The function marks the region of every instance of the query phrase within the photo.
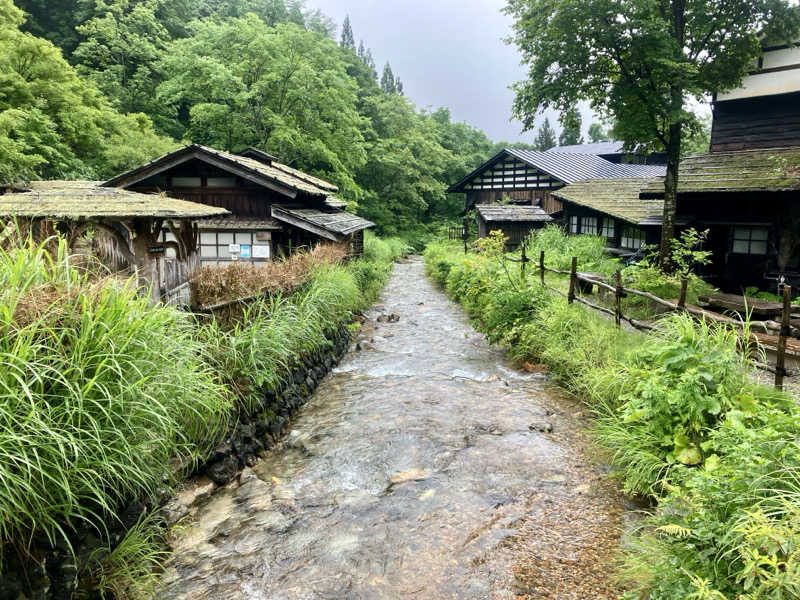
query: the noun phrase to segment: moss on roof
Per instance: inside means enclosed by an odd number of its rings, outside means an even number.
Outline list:
[[[175,166],[175,160],[183,158],[187,161],[196,158],[201,160],[205,157],[238,169],[256,180],[279,184],[295,192],[317,197],[326,197],[339,190],[335,185],[303,172],[277,162],[266,163],[253,158],[233,154],[197,144],[193,144],[179,149],[106,181],[103,185],[111,187],[129,187],[157,173]]]
[[[663,199],[640,199],[640,191],[649,185],[660,186],[663,192],[663,178],[633,178],[629,179],[592,179],[579,181],[553,192],[554,197],[616,217],[628,222],[636,224],[653,215],[661,214],[663,210]]]
[[[765,149],[725,152],[717,152],[688,157],[681,162],[679,177],[679,193],[725,192],[792,191],[800,190],[800,146],[790,148]],[[649,195],[663,194],[663,186],[654,181],[642,191]]]
[[[102,187],[95,181],[39,181],[28,184],[29,191],[0,195],[0,216],[43,217],[57,219],[80,220],[98,218],[108,218],[117,219],[142,217],[165,218],[200,218],[230,214],[226,209],[170,198],[163,195],[137,193],[117,188]]]
[[[553,221],[552,217],[546,213],[543,209],[537,206],[524,206],[510,205],[488,204],[476,205],[476,210],[486,222],[548,222]]]

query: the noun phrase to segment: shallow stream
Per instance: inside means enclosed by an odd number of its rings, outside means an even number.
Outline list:
[[[181,525],[173,541],[175,554],[167,566],[161,598],[265,599],[448,598],[610,598],[615,596],[608,576],[610,559],[617,545],[624,503],[590,455],[581,408],[547,383],[544,375],[519,370],[470,326],[462,311],[426,279],[421,261],[398,264],[379,304],[371,310],[357,344],[296,417],[288,438],[238,482],[218,490],[195,509],[192,519]]]

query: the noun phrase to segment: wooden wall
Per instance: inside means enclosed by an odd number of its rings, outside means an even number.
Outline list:
[[[777,147],[800,146],[800,93],[776,96],[770,96],[717,102],[714,107],[714,115],[711,138],[711,152]]]
[[[542,222],[511,222],[507,221],[497,222],[487,222],[478,214],[477,219],[479,237],[487,237],[491,231],[500,230],[508,238],[507,247],[511,249],[518,247],[522,242],[534,229],[540,229],[546,224]]]
[[[528,205],[540,206],[549,214],[560,212],[563,207],[561,201],[553,197],[551,190],[535,189],[527,190],[472,190],[467,192],[467,206],[470,207],[477,204],[498,204],[504,202],[506,198],[510,198],[514,203],[524,203]]]

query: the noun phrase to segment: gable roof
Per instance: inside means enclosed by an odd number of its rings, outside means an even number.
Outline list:
[[[271,205],[272,218],[305,230],[332,241],[342,241],[344,237],[361,230],[376,226],[373,223],[354,214],[338,210],[332,211],[326,211],[281,205]]]
[[[159,194],[146,194],[128,191],[123,189],[103,187],[93,181],[39,181],[28,184],[29,191],[0,195],[0,216],[38,217],[58,219],[80,220],[96,218],[118,219],[144,217],[157,218],[186,218],[197,219],[231,214],[226,209],[172,198]]]
[[[456,193],[465,191],[464,186],[468,185],[470,181],[508,156],[515,158],[526,164],[543,172],[565,184],[586,179],[608,178],[615,179],[634,177],[665,175],[666,166],[622,164],[613,163],[595,155],[564,152],[546,152],[511,149],[506,148],[449,188],[446,193]]]
[[[639,224],[654,216],[663,214],[663,198],[647,199],[640,196],[642,189],[650,185],[661,185],[663,190],[663,178],[653,178],[642,177],[622,179],[595,179],[579,181],[553,192],[554,197],[616,217],[633,224]]]
[[[481,204],[476,206],[476,210],[485,221],[490,222],[550,222],[554,219],[540,207],[536,206],[526,206],[493,204]]]
[[[197,159],[220,168],[255,183],[271,189],[291,198],[301,194],[316,197],[325,197],[339,190],[335,185],[303,172],[277,162],[266,163],[256,159],[217,150],[197,144],[191,144],[102,183],[105,187],[121,187],[126,188],[192,159]]]
[[[681,162],[678,185],[678,193],[751,192],[764,192],[796,191],[800,190],[800,147],[761,149],[724,152],[715,152],[687,157]],[[655,182],[651,182],[642,192],[650,196],[663,195],[664,189]]]

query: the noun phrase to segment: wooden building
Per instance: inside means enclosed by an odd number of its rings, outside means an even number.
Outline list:
[[[501,205],[495,204],[481,204],[476,207],[478,230],[479,237],[487,237],[490,232],[498,230],[502,231],[507,240],[507,246],[514,249],[521,244],[533,230],[541,228],[554,221],[541,207],[535,206]]]
[[[12,219],[30,224],[34,231],[47,235],[52,225],[64,235],[72,248],[79,244],[89,243],[94,254],[104,259],[107,266],[117,269],[130,269],[135,273],[142,286],[150,289],[154,301],[169,300],[170,292],[178,288],[187,289],[185,301],[189,303],[186,281],[199,260],[199,223],[205,218],[218,218],[230,213],[226,209],[170,198],[162,194],[144,194],[116,188],[101,187],[96,181],[41,181],[21,186],[0,196],[0,217],[8,226]],[[164,229],[171,233],[172,241],[164,242],[162,236]]]
[[[505,149],[448,189],[447,193],[462,193],[466,195],[465,212],[484,206],[516,206],[538,207],[551,220],[561,220],[563,205],[556,192],[567,185],[581,180],[601,178],[616,179],[657,175],[664,175],[664,166],[613,163],[597,155],[571,152],[540,152],[511,149]],[[531,222],[540,225],[545,221],[521,220],[516,227],[512,227],[513,221],[503,220],[503,228],[519,232],[532,227]],[[490,230],[489,222],[478,214],[479,232]],[[523,216],[529,213],[518,213]]]
[[[343,210],[346,204],[334,197],[338,190],[336,186],[316,177],[285,165],[261,150],[250,148],[239,154],[233,154],[198,145],[192,144],[111,179],[101,185],[145,193],[163,192],[173,197],[210,206],[221,207],[230,212],[230,216],[200,223],[201,264],[225,264],[235,259],[262,265],[277,255],[287,255],[299,248],[312,246],[322,240],[346,244],[352,254],[359,254],[363,248],[363,231],[375,224]],[[164,231],[164,241],[171,241],[171,232]]]
[[[663,206],[663,198],[641,198],[641,190],[652,183],[663,185],[663,178],[641,178],[586,180],[574,183],[554,193],[563,204],[563,221],[569,233],[576,234],[599,235],[605,238],[607,247],[611,253],[622,255],[637,253],[644,245],[659,244]]]
[[[800,151],[800,44],[765,47],[763,56],[740,88],[716,96],[714,101],[711,152],[686,158],[682,161],[679,175],[676,225],[709,231],[707,249],[712,250],[712,264],[705,268],[703,277],[724,290],[739,293],[745,288],[754,287],[775,293],[782,279],[800,290]],[[604,223],[629,215],[629,226],[636,225],[641,241],[654,245],[659,243],[664,186],[662,177],[625,183],[594,178],[572,184],[556,192],[555,196],[565,204],[565,216],[572,232],[593,234],[595,219]],[[616,237],[609,245],[614,248],[634,249],[629,237],[620,237],[618,220],[615,224]]]

